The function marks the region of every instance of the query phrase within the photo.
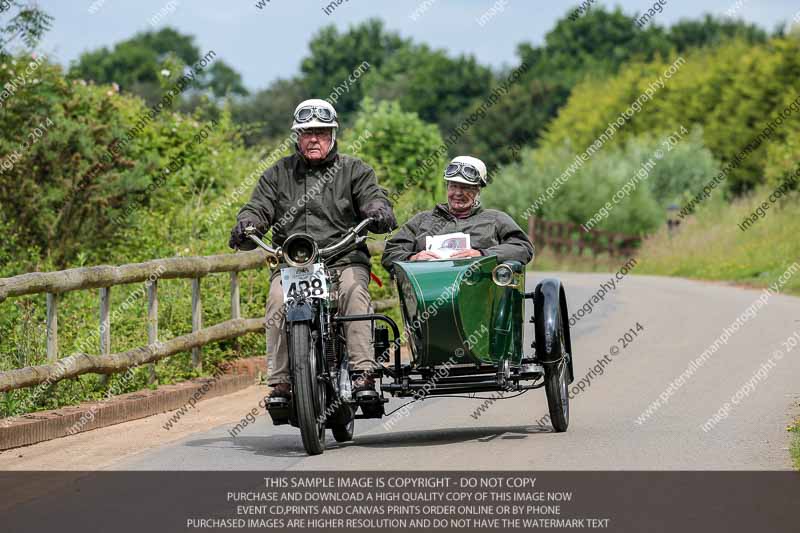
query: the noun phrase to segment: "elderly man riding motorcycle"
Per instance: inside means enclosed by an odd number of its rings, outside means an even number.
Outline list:
[[[479,159],[468,156],[458,156],[449,163],[444,172],[444,179],[447,183],[447,203],[436,205],[433,210],[417,214],[402,226],[400,230],[387,242],[382,258],[382,265],[391,272],[395,261],[434,260],[444,258],[434,250],[426,250],[426,237],[457,232],[470,234],[470,248],[454,253],[448,258],[465,258],[483,255],[496,255],[498,262],[513,260],[526,264],[533,258],[534,249],[527,235],[508,214],[492,209],[485,209],[479,204],[480,190],[488,184],[485,164]]]
[[[246,228],[255,227],[260,237],[272,228],[272,244],[280,247],[289,235],[298,232],[307,233],[322,246],[341,240],[348,230],[367,217],[373,219],[367,229],[374,233],[388,233],[396,227],[397,223],[385,190],[378,186],[374,170],[358,158],[339,154],[336,141],[337,115],[332,105],[325,100],[312,99],[301,102],[295,109],[292,129],[296,134],[296,153],[280,160],[260,177],[250,200],[240,210],[229,241],[230,248],[249,250],[256,247],[246,235]],[[267,337],[267,352],[270,369],[268,384],[273,387],[270,399],[289,398],[291,393],[287,344],[282,315],[283,297],[279,266],[273,270],[266,309]],[[338,304],[345,315],[369,313],[370,299],[367,287],[370,277],[369,252],[364,244],[339,259],[332,265],[338,276]],[[376,365],[370,343],[370,322],[351,322],[346,325],[347,348],[354,378],[354,392],[374,390],[374,381],[370,372]]]

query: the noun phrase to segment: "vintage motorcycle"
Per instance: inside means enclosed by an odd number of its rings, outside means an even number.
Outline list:
[[[268,411],[275,425],[287,423],[299,428],[306,453],[323,454],[327,427],[338,442],[352,440],[355,418],[383,418],[386,394],[419,400],[438,395],[470,397],[483,392],[523,393],[533,389],[545,387],[552,427],[557,432],[567,431],[569,423],[568,385],[574,380],[573,361],[566,297],[563,286],[557,279],[543,279],[532,292],[525,292],[525,266],[515,261],[497,262],[497,256],[395,263],[395,274],[402,315],[406,326],[403,337],[392,318],[379,313],[345,316],[338,313],[335,294],[328,289],[336,283],[335,270],[327,267],[333,260],[364,242],[369,218],[348,232],[340,242],[320,250],[312,237],[301,233],[290,235],[279,249],[271,248],[255,235],[255,228],[248,228],[247,236],[276,260],[284,260],[288,266],[282,269],[285,321],[293,392],[291,400],[275,399],[268,402]],[[374,373],[380,382],[379,390],[353,395],[343,324],[349,321],[370,321],[376,361],[380,364]],[[534,313],[530,320],[534,327],[533,353],[524,353],[523,344],[525,299],[533,300]],[[402,363],[400,347],[405,338],[411,350],[411,362]],[[393,352],[393,364],[384,364]],[[383,322],[389,327],[376,327],[376,322]]]
[[[396,357],[400,356],[398,325],[390,318],[381,314],[370,314],[343,316],[339,314],[336,291],[330,290],[338,284],[338,271],[328,267],[334,260],[361,245],[367,237],[361,234],[372,219],[368,218],[353,228],[337,243],[321,249],[309,235],[302,233],[293,234],[277,249],[265,244],[257,235],[254,227],[247,228],[245,234],[273,258],[273,264],[283,260],[288,266],[281,269],[281,279],[284,295],[284,320],[293,394],[289,401],[282,398],[269,398],[267,409],[275,425],[289,424],[300,429],[303,445],[309,455],[324,453],[325,445],[325,429],[329,428],[338,442],[353,440],[354,418],[381,418],[384,412],[383,404],[388,401],[373,390],[361,391],[354,395],[343,324],[354,321],[370,321],[372,325],[372,339],[376,354],[376,361],[384,361],[389,350],[388,329],[375,327],[376,320],[386,322],[394,333]]]

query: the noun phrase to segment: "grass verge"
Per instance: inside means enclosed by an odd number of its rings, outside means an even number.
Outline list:
[[[794,425],[789,427],[789,431],[792,435],[792,442],[790,445],[790,452],[793,462],[795,470],[800,471],[800,419],[795,421]]]
[[[768,190],[760,189],[747,198],[728,204],[720,198],[712,201],[694,216],[685,220],[680,229],[671,235],[664,229],[644,242],[638,256],[637,274],[649,274],[684,277],[697,279],[729,281],[760,288],[766,287],[777,280],[794,261],[800,261],[800,203],[797,196],[771,206],[762,216],[756,215],[757,221],[743,231],[739,225],[748,217],[752,217],[756,209],[770,195]],[[800,295],[800,276],[793,276],[783,288],[785,294]]]

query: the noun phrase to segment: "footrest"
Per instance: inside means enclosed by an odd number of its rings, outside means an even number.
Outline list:
[[[288,399],[282,398],[276,398],[272,399],[268,399],[266,407],[274,425],[282,425],[289,424],[290,412],[290,403]]]
[[[359,403],[368,402],[380,402],[380,396],[378,392],[374,390],[364,390],[355,393],[354,397]]]

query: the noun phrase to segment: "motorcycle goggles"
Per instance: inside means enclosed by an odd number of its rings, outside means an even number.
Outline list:
[[[336,113],[327,108],[318,106],[308,106],[298,109],[294,118],[297,123],[304,123],[309,122],[316,117],[320,121],[326,123],[333,123],[336,119]]]
[[[480,172],[476,167],[468,163],[458,162],[448,164],[444,172],[444,178],[451,178],[459,175],[471,183],[478,184],[483,182]]]

